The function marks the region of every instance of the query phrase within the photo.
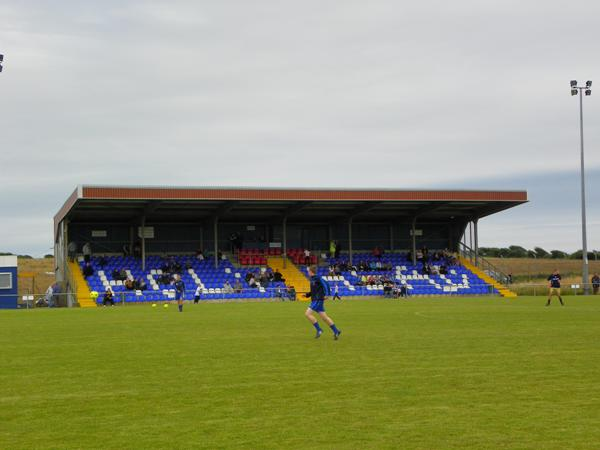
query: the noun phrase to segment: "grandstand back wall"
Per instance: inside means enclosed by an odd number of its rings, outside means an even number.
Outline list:
[[[154,228],[154,238],[146,240],[146,250],[150,253],[165,253],[192,252],[200,248],[208,250],[214,249],[214,233],[212,224],[154,224],[150,222],[145,225]],[[137,227],[128,224],[94,223],[71,223],[69,228],[70,240],[81,244],[91,242],[94,253],[121,253],[124,245],[129,245],[137,240]],[[352,245],[354,250],[369,250],[376,246],[398,250],[411,248],[411,223],[354,223],[352,227]],[[338,240],[344,250],[348,250],[348,225],[341,223],[331,225],[323,223],[288,223],[287,228],[287,247],[327,250],[331,239]],[[229,238],[232,233],[237,233],[243,237],[243,246],[247,248],[262,248],[270,242],[283,242],[283,225],[252,222],[250,223],[220,223],[218,227],[219,248],[227,252],[232,247]],[[431,249],[454,248],[453,239],[457,239],[450,224],[422,223],[416,227],[423,234],[417,237],[418,246],[426,246]],[[94,237],[99,234],[103,237]]]

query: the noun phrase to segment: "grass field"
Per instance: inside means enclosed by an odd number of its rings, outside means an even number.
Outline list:
[[[587,449],[600,447],[600,347],[600,298],[566,298],[567,306],[544,307],[542,297],[513,299],[412,299],[408,301],[370,300],[329,303],[328,311],[343,331],[340,341],[334,341],[328,329],[320,340],[313,339],[313,330],[303,316],[305,303],[235,303],[186,305],[184,313],[147,306],[65,310],[0,311],[0,448],[115,448],[316,448],[333,449],[398,448],[439,449],[452,448]]]

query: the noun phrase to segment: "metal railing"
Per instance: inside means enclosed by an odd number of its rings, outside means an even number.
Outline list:
[[[503,271],[483,257],[480,254],[476,256],[474,250],[461,242],[459,245],[459,252],[460,256],[470,261],[474,265],[496,281],[502,284],[507,284],[510,278]]]

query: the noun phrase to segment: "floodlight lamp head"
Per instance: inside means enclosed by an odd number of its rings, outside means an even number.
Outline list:
[[[570,86],[572,87],[576,87],[577,85],[577,81],[575,80],[571,80],[570,82]]]
[[[591,94],[591,90],[590,89],[586,89],[585,91],[585,95],[588,96],[592,95]]]
[[[593,81],[589,80],[587,81],[586,82],[586,87],[589,88],[592,86],[592,82]]]
[[[577,89],[571,89],[571,95],[573,96],[577,95],[578,91]]]

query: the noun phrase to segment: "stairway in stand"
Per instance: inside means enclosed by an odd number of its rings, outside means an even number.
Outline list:
[[[511,298],[516,298],[517,294],[509,289],[505,286],[498,282],[474,265],[466,258],[461,257],[460,261],[462,265],[480,278],[485,282],[492,285],[499,292],[502,297]]]
[[[69,267],[74,280],[77,287],[76,296],[77,294],[77,301],[80,307],[85,308],[91,308],[97,306],[96,302],[91,298],[91,294],[87,283],[82,273],[80,266],[75,262],[69,262]]]
[[[301,270],[286,257],[276,256],[267,256],[267,265],[274,271],[277,269],[282,275],[287,286],[293,286],[298,294],[298,300],[309,300],[304,297],[304,293],[311,291],[310,290],[310,283],[308,279]],[[284,267],[284,257],[285,259],[285,267]]]

